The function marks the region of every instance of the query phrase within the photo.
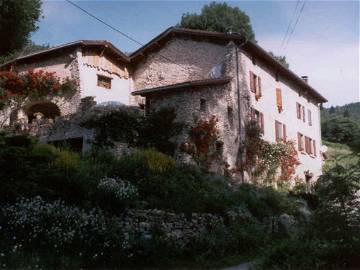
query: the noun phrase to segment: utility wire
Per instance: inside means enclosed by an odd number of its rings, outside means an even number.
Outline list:
[[[294,32],[299,21],[304,9],[306,2],[306,0],[304,0],[304,1],[301,8],[298,16],[294,26],[290,34],[289,35],[287,42],[285,45],[285,49],[287,45],[288,46],[289,43]]]
[[[128,39],[141,46],[145,46],[144,44],[138,41],[134,38],[127,34],[123,32],[111,25],[104,21],[88,11],[76,4],[72,1],[68,0],[64,0],[67,2],[80,10],[86,14],[91,17],[115,31],[123,36]],[[184,70],[188,71],[187,70],[185,67],[181,66],[180,65],[169,58],[158,53],[159,56],[168,61],[174,64],[175,64]],[[246,39],[239,45],[239,49],[249,41],[249,37],[248,36],[247,38],[245,34]]]
[[[282,48],[287,37],[289,33],[291,26],[293,22],[294,17],[295,17],[298,6],[299,6],[300,0],[297,0],[295,8],[290,20],[286,31],[281,43],[280,48],[280,49]]]
[[[89,16],[93,18],[113,30],[120,34],[126,38],[137,44],[141,46],[144,46],[144,44],[138,41],[134,38],[127,34],[123,32],[111,25],[107,23],[93,14],[76,4],[72,1],[68,0],[65,1],[67,2],[85,13]],[[182,66],[181,66],[169,58],[160,54],[158,54],[159,56],[168,61],[179,66],[180,67],[185,70],[186,69]]]

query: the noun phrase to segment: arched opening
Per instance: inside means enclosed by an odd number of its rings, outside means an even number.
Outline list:
[[[39,118],[51,119],[55,119],[56,116],[60,116],[60,111],[58,107],[58,106],[53,103],[49,102],[44,102],[42,103],[38,103],[30,106],[26,111],[26,113],[28,117],[28,122],[31,123],[34,119]]]

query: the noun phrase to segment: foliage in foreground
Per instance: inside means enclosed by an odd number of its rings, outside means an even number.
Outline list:
[[[263,250],[263,256],[256,266],[260,269],[323,269],[356,268],[360,267],[360,238],[359,234],[360,218],[360,204],[359,200],[360,182],[360,164],[357,165],[349,167],[338,165],[322,175],[316,184],[315,190],[320,202],[319,207],[314,211],[312,220],[299,234],[285,240],[276,242],[272,247]]]

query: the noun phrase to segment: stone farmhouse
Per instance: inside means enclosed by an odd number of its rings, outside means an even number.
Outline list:
[[[283,66],[258,45],[251,41],[246,41],[241,35],[175,28],[171,27],[130,55],[126,55],[107,41],[79,41],[52,48],[44,51],[21,57],[3,65],[0,69],[24,71],[30,68],[54,71],[61,77],[70,77],[78,81],[78,89],[75,95],[70,98],[58,99],[40,103],[29,104],[16,116],[28,118],[38,109],[46,116],[53,107],[59,116],[75,113],[79,108],[82,98],[92,95],[97,103],[115,101],[127,105],[138,106],[148,113],[163,107],[175,107],[179,120],[191,124],[200,119],[208,119],[213,115],[217,117],[220,136],[222,143],[220,147],[223,158],[230,168],[235,167],[241,159],[240,147],[245,139],[245,124],[251,118],[257,121],[265,140],[272,142],[287,139],[295,142],[301,164],[297,167],[296,175],[302,178],[315,178],[321,174],[322,165],[320,115],[320,105],[327,100],[308,84],[307,77],[299,77],[291,71]],[[184,136],[179,136],[178,143],[184,142]]]

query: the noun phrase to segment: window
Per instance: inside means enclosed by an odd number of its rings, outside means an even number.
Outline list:
[[[298,119],[302,119],[301,118],[302,105],[298,103],[296,103],[297,117]]]
[[[206,110],[206,100],[204,99],[200,99],[200,111],[205,112]]]
[[[306,107],[302,106],[302,116],[303,122],[307,121],[305,119],[305,108]]]
[[[300,119],[304,120],[302,121],[305,122],[305,107],[299,103],[296,103],[297,118]]]
[[[259,128],[261,133],[264,134],[264,120],[263,113],[262,113],[257,110],[253,108],[251,108],[251,120],[256,122],[258,127]]]
[[[314,156],[317,156],[316,151],[316,143],[314,139],[313,142],[313,152]]]
[[[261,78],[252,72],[250,70],[249,74],[250,78],[250,88],[251,92],[255,93],[255,97],[257,101],[262,95],[262,89]]]
[[[111,82],[112,78],[101,75],[97,75],[97,86],[99,86],[107,89],[111,89]]]
[[[298,150],[300,151],[304,151],[304,138],[303,134],[302,134],[298,132]]]
[[[281,113],[283,109],[282,104],[282,92],[280,88],[277,88],[276,91],[276,102],[279,113]]]
[[[312,126],[312,119],[311,112],[312,111],[308,110],[308,120],[309,126]]]
[[[312,139],[308,137],[305,137],[305,152],[310,155],[312,155]]]
[[[257,77],[254,73],[250,71],[250,90],[255,93],[257,88]]]
[[[285,125],[278,121],[275,121],[275,135],[276,141],[286,141],[286,125]]]
[[[228,115],[228,119],[230,127],[231,128],[233,128],[233,111],[232,107],[229,106],[227,111]]]

